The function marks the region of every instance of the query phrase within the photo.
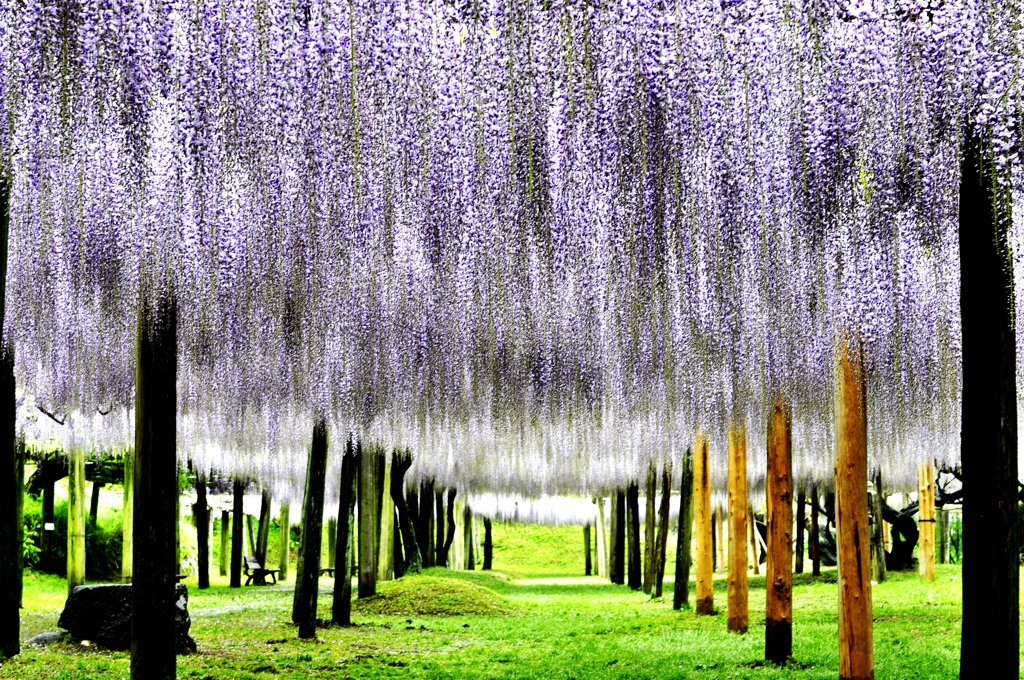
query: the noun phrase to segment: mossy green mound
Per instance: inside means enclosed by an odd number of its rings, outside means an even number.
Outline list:
[[[353,600],[353,611],[359,614],[368,614],[406,616],[449,616],[470,615],[474,616],[507,615],[515,612],[515,606],[505,598],[485,587],[457,578],[423,575],[407,576],[395,581],[378,583],[378,593],[375,597]]]

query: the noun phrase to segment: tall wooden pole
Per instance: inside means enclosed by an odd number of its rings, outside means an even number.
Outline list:
[[[592,574],[593,566],[591,552],[591,526],[589,522],[586,522],[583,528],[584,548],[584,560],[585,576],[589,576]]]
[[[806,556],[804,540],[806,517],[806,492],[803,484],[801,484],[797,493],[796,510],[795,539],[795,547],[794,573],[803,573],[804,561]]]
[[[766,514],[768,555],[766,569],[766,626],[765,659],[777,663],[784,663],[792,654],[792,563],[793,559],[792,536],[793,515],[792,510],[792,471],[791,416],[788,404],[781,396],[777,396],[768,421],[767,502]]]
[[[85,454],[84,450],[77,448],[69,453],[67,540],[67,577],[68,595],[76,587],[85,583],[85,533],[86,529],[85,512],[86,503]]]
[[[320,560],[328,442],[326,421],[321,416],[314,424],[309,456],[306,493],[304,498],[301,560],[302,567],[297,574],[296,593],[297,611],[295,617],[299,629],[298,634],[300,639],[315,638]]]
[[[862,348],[858,338],[844,333],[836,347],[835,410],[836,482],[836,515],[839,592],[839,639],[841,680],[866,680],[873,677],[874,663],[872,628],[872,605],[868,514],[866,390]]]
[[[612,551],[611,582],[621,585],[625,583],[626,505],[626,492],[622,489],[617,489],[614,494],[614,501],[612,511]]]
[[[748,629],[748,601],[747,550],[746,546],[747,534],[747,516],[748,508],[746,474],[746,448],[745,427],[741,425],[734,425],[729,434],[728,504],[729,522],[729,545],[727,595],[728,601],[728,631],[746,633]]]
[[[886,579],[883,519],[883,507],[884,499],[881,473],[881,469],[876,469],[872,484],[875,492],[870,496],[872,522],[871,527],[871,552],[872,580],[879,584]]]
[[[492,522],[490,518],[484,518],[483,522],[484,530],[483,555],[483,570],[491,570],[493,562],[493,549],[492,526]]]
[[[359,492],[358,504],[359,510],[359,564],[358,597],[363,598],[372,596],[376,594],[378,556],[376,535],[379,518],[377,495],[377,451],[362,446],[360,459]]]
[[[604,510],[603,498],[599,496],[592,499],[596,506],[596,548],[597,558],[595,574],[599,576],[607,576],[608,572],[606,548],[605,538],[607,534],[605,527]]]
[[[291,536],[290,511],[290,504],[286,502],[281,504],[279,519],[280,530],[279,539],[279,568],[280,572],[278,577],[280,581],[287,581],[289,573],[290,541]]]
[[[128,451],[124,457],[124,470],[122,516],[122,554],[121,583],[131,583],[132,571],[133,541],[134,481],[134,451]]]
[[[935,581],[935,515],[934,492],[934,466],[929,462],[919,466],[919,509],[918,513],[920,541],[919,571],[922,578],[931,581]]]
[[[693,464],[694,494],[694,508],[696,539],[696,600],[695,610],[697,614],[709,615],[714,613],[713,562],[711,492],[709,451],[707,438],[698,432],[695,439]]]
[[[752,506],[748,505],[748,534],[751,551],[752,567],[754,575],[759,575],[760,571],[759,548],[756,533],[757,531],[755,514]]]
[[[716,549],[716,571],[727,570],[726,543],[724,511],[720,503],[715,510],[715,535],[717,539],[715,547]]]
[[[677,541],[676,564],[673,603],[673,608],[678,610],[683,606],[689,606],[689,583],[691,563],[691,544],[693,532],[693,489],[694,485],[693,452],[689,447],[683,457],[681,472],[679,513]]]
[[[0,346],[0,659],[18,654],[20,650],[20,603],[16,593],[20,591],[22,579],[22,555],[17,518],[17,505],[21,492],[18,486],[15,449],[16,407],[13,346]],[[0,166],[0,328],[2,328],[5,314],[5,288],[7,268],[10,180],[6,170]]]
[[[646,510],[644,526],[644,553],[643,592],[648,595],[652,594],[656,571],[657,552],[655,531],[656,527],[656,517],[655,513],[657,486],[657,469],[655,464],[652,460],[648,468],[646,483]]]
[[[1017,678],[1018,674],[1020,637],[1016,369],[1015,290],[1008,234],[1010,215],[996,215],[995,177],[993,153],[972,136],[965,140],[962,156],[959,211],[960,299],[962,338],[961,458],[964,483],[963,520],[963,611],[960,664],[961,677]]]
[[[177,420],[177,306],[172,292],[166,290],[163,295],[143,293],[139,316],[136,370],[134,517],[132,595],[131,676],[132,680],[173,680],[176,676],[175,635],[175,599],[179,487],[176,448]]]

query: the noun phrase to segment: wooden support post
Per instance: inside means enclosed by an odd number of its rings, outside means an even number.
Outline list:
[[[935,581],[935,516],[934,493],[934,468],[930,462],[919,466],[919,507],[918,516],[920,537],[919,542],[920,551],[919,556],[919,572],[922,578],[929,581]]]
[[[379,517],[377,495],[378,483],[376,478],[378,451],[368,447],[361,447],[360,459],[359,492],[358,504],[359,510],[359,565],[358,598],[373,597],[376,593],[378,553],[376,536]]]
[[[484,518],[483,522],[484,530],[483,555],[483,570],[491,570],[493,562],[493,549],[492,526],[492,520],[489,518]]]
[[[278,578],[281,581],[287,581],[289,573],[290,541],[291,528],[290,521],[290,504],[286,502],[281,504],[280,510],[279,521],[280,530],[279,537],[279,562],[278,566],[280,571]]]
[[[85,507],[86,503],[85,494],[85,451],[80,449],[74,449],[69,455],[67,537],[67,575],[68,595],[76,587],[85,583]]]
[[[133,680],[172,680],[176,677],[175,634],[176,539],[179,517],[177,513],[179,493],[176,445],[177,423],[177,308],[173,293],[166,291],[163,295],[143,293],[139,313],[136,360],[135,450],[132,605],[130,675]]]
[[[655,531],[656,527],[656,517],[655,513],[657,486],[657,469],[655,464],[652,460],[648,467],[648,472],[646,482],[646,509],[644,527],[644,558],[643,581],[642,585],[644,594],[651,595],[653,591],[656,569],[657,556]]]
[[[209,530],[210,525],[206,481],[202,473],[197,473],[196,482],[197,501],[193,508],[193,512],[197,533],[197,551],[198,589],[206,589],[210,588],[209,569],[210,543]]]
[[[870,573],[870,530],[868,524],[866,387],[862,348],[858,338],[845,334],[840,337],[836,347],[835,410],[836,484],[836,516],[839,593],[840,680],[865,680],[873,678],[874,664],[872,624],[872,601]]]
[[[766,508],[768,554],[766,568],[766,623],[765,660],[783,664],[792,654],[792,565],[793,560],[792,533],[793,518],[792,499],[791,415],[788,403],[778,395],[768,421],[768,433]]]
[[[253,519],[252,515],[245,514],[248,540],[248,555],[257,556],[258,551],[256,537],[255,539],[256,534],[253,526]]]
[[[624,489],[615,489],[611,532],[612,536],[612,561],[610,578],[612,583],[621,585],[625,583],[626,519],[626,494]]]
[[[729,553],[727,591],[728,605],[728,630],[732,632],[746,633],[748,629],[748,601],[747,550],[746,546],[747,534],[747,517],[748,507],[746,477],[746,449],[745,426],[735,425],[730,430],[729,439],[728,502],[729,524]]]
[[[241,588],[243,547],[243,527],[244,507],[243,503],[245,486],[240,479],[235,478],[233,484],[233,501],[231,543],[230,579],[230,588]]]
[[[717,505],[715,513],[716,560],[716,571],[727,570],[726,544],[727,540],[724,528],[725,524],[724,511],[721,505]]]
[[[378,571],[377,575],[378,581],[389,581],[395,579],[394,540],[394,503],[390,494],[391,472],[392,468],[390,459],[386,459],[383,469],[383,483],[380,488],[382,500],[379,501],[379,538]]]
[[[321,417],[314,423],[307,470],[307,483],[303,501],[303,519],[302,542],[296,584],[297,613],[294,617],[299,629],[298,636],[301,640],[315,638],[317,606],[319,591],[319,569],[322,538],[323,514],[328,450],[327,427],[325,419]]]
[[[605,527],[603,497],[596,497],[592,500],[596,506],[596,548],[597,558],[595,574],[599,576],[608,576],[608,571],[605,538],[607,534]]]
[[[447,556],[445,546],[445,522],[444,499],[445,491],[443,487],[435,489],[435,566],[443,567],[447,566]]]
[[[662,493],[659,507],[656,552],[657,550],[655,580],[653,597],[660,598],[663,594],[664,575],[666,566],[667,538],[669,527],[671,484],[672,469],[670,460],[666,460],[663,467],[662,478]]]
[[[134,498],[134,451],[128,451],[124,457],[124,471],[122,517],[122,550],[121,583],[131,583],[132,578],[133,534]]]
[[[435,558],[436,554],[435,547],[434,518],[433,508],[434,490],[434,479],[421,481],[420,490],[420,528],[417,533],[418,542],[420,548],[423,567],[427,568],[435,566]]]
[[[812,563],[812,576],[820,576],[820,547],[819,524],[819,497],[816,484],[811,486],[811,525],[809,534],[810,556]]]
[[[336,552],[336,561],[332,565],[336,575],[333,594],[332,613],[332,623],[343,626],[351,626],[351,583],[353,575],[351,568],[353,553],[355,520],[354,515],[356,500],[358,471],[360,467],[358,445],[350,438],[346,444],[346,449],[342,459],[339,493],[339,517],[337,523]]]
[[[445,565],[452,569],[458,566],[451,553],[456,533],[455,506],[457,492],[457,488],[450,488],[447,492],[446,514],[447,518],[447,526],[443,549],[445,557]]]
[[[642,585],[639,526],[639,488],[637,482],[631,482],[627,487],[626,493],[627,515],[628,563],[628,585],[633,590],[639,590]]]
[[[0,660],[20,653],[20,604],[16,596],[22,579],[21,546],[18,542],[17,509],[18,495],[16,475],[15,446],[17,407],[16,403],[13,346],[0,346]],[[3,325],[5,312],[5,287],[7,274],[9,217],[10,177],[6,169],[0,168],[0,329]]]
[[[25,542],[24,529],[24,489],[26,456],[27,454],[24,434],[17,436],[14,446],[15,450],[15,497],[17,501],[17,524],[17,543],[19,547],[23,547]],[[23,552],[18,550],[15,554],[17,561],[18,574],[14,581],[14,586],[20,608],[23,607],[23,577],[24,565]]]
[[[327,547],[326,556],[322,555],[321,564],[324,567],[334,568],[336,564],[337,550],[338,518],[329,518],[326,523],[325,531],[324,532],[327,537]]]
[[[760,571],[759,548],[756,533],[756,519],[753,507],[748,505],[748,533],[750,548],[750,556],[752,560],[753,572],[754,575],[759,575]]]
[[[806,519],[806,493],[803,484],[801,484],[797,493],[796,510],[795,543],[794,554],[795,554],[794,569],[794,573],[803,573],[805,555],[806,557],[804,540]]]
[[[964,484],[963,519],[963,614],[961,630],[960,678],[1018,678],[1020,655],[1017,403],[1014,268],[1008,230],[1013,223],[1010,213],[997,214],[996,207],[1011,204],[1006,194],[995,195],[996,188],[1005,186],[996,176],[994,150],[974,135],[965,135],[962,155],[959,209],[960,297],[962,337],[961,458]]]
[[[714,571],[713,520],[711,505],[711,493],[710,464],[707,438],[698,432],[695,439],[694,454],[694,508],[696,539],[696,598],[695,613],[702,615],[714,614],[714,596],[713,575]]]
[[[230,544],[229,540],[230,530],[230,512],[226,510],[221,511],[220,534],[219,576],[224,577],[228,576],[230,557]]]
[[[591,543],[591,526],[589,522],[586,522],[583,528],[584,548],[584,562],[585,576],[591,576],[592,572]]]
[[[944,508],[936,508],[936,559],[939,564],[947,564],[949,561],[949,536],[948,511]]]
[[[692,449],[688,448],[684,454],[681,471],[680,497],[677,542],[676,563],[673,604],[673,609],[678,610],[685,606],[689,606],[689,582],[691,562],[691,549],[693,518],[693,490],[694,482]]]
[[[874,491],[870,496],[871,528],[871,566],[872,580],[878,583],[884,582],[886,575],[883,527],[883,499],[881,469],[876,469],[872,484]]]

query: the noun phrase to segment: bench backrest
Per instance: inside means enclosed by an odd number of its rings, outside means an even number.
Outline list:
[[[252,556],[246,556],[245,559],[246,567],[249,569],[262,569],[262,565]]]

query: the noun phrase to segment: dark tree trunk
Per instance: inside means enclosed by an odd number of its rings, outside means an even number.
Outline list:
[[[456,530],[454,511],[454,503],[457,491],[454,487],[447,490],[447,530],[443,548],[443,565],[440,565],[439,559],[439,566],[450,566],[449,561],[450,548],[454,539]]]
[[[667,539],[669,528],[671,482],[672,471],[670,461],[665,461],[662,477],[662,494],[659,507],[656,568],[654,588],[654,597],[659,598],[663,596],[663,584],[666,565]]]
[[[210,551],[209,534],[209,512],[206,482],[202,474],[197,474],[196,481],[197,502],[192,508],[197,530],[198,556],[198,589],[206,589],[210,588],[209,571],[209,555]]]
[[[266,561],[268,549],[269,537],[269,532],[271,520],[270,514],[272,505],[272,500],[269,490],[264,488],[261,499],[261,508],[257,532],[257,539],[255,556],[258,562],[264,567],[268,567]]]
[[[233,501],[231,543],[230,584],[230,588],[241,588],[243,547],[243,521],[244,511],[243,500],[245,487],[241,480],[236,478],[233,483]]]
[[[632,482],[627,486],[626,495],[626,500],[628,551],[628,586],[634,590],[640,590],[642,585],[642,569],[640,549],[639,504],[639,489],[637,483]]]
[[[387,468],[386,453],[380,448],[375,446],[371,458],[375,469],[374,473],[376,510],[377,523],[375,527],[376,531],[374,548],[376,555],[380,556],[380,545],[383,528],[385,521],[392,523],[392,519],[383,517],[384,497],[385,490],[384,486]]]
[[[20,593],[22,576],[22,548],[18,541],[20,529],[17,525],[17,507],[21,492],[18,487],[15,445],[16,407],[13,346],[0,347],[0,659],[18,654],[20,650]],[[5,312],[5,284],[7,275],[9,220],[9,180],[5,170],[0,167],[0,329],[3,324]]]
[[[17,519],[18,534],[17,541],[19,547],[24,546],[24,494],[25,476],[26,448],[24,435],[18,437],[15,445],[16,457],[16,497],[18,502]],[[24,568],[23,553],[18,553],[20,569],[22,578],[18,578],[16,584],[19,607],[23,607],[23,573]]]
[[[918,542],[919,534],[917,523],[912,515],[906,512],[896,510],[884,502],[881,508],[882,518],[890,524],[892,544],[890,552],[885,555],[885,565],[887,570],[901,571],[915,568],[914,549]]]
[[[258,557],[258,544],[256,538],[256,533],[253,526],[253,517],[248,514],[245,516],[248,540],[248,554],[254,557]]]
[[[611,532],[612,534],[612,550],[610,576],[611,582],[620,585],[625,583],[626,518],[626,492],[620,488],[615,490]]]
[[[101,488],[105,485],[102,482],[94,480],[91,491],[90,508],[89,515],[90,523],[94,526],[96,525],[98,517],[98,507]]]
[[[692,449],[687,449],[682,462],[676,565],[674,588],[673,608],[679,610],[683,606],[689,606],[689,584],[691,561],[691,548],[693,520],[693,456]]]
[[[18,501],[22,493],[18,483],[18,467],[15,440],[15,425],[16,407],[12,352],[9,348],[0,359],[0,659],[18,654],[20,650],[20,596],[22,577],[22,548],[19,542]],[[2,226],[6,237],[6,217],[0,214]],[[0,195],[0,211],[6,206],[5,196]],[[0,174],[0,191],[3,191],[2,178]],[[4,258],[7,251],[3,248]]]
[[[585,564],[585,576],[590,576],[592,573],[591,538],[591,526],[589,522],[584,525],[583,529]]]
[[[884,549],[883,532],[883,508],[884,500],[882,490],[882,481],[880,469],[876,469],[873,479],[874,492],[869,499],[871,542],[871,562],[872,580],[881,583],[886,579],[886,557]]]
[[[376,460],[378,453],[371,447],[364,448],[360,446],[358,487],[359,491],[358,503],[359,507],[359,562],[358,597],[363,598],[376,595],[378,551],[377,537],[378,531],[377,526],[380,520],[379,505],[376,496],[378,485],[376,478],[378,467]]]
[[[175,624],[176,546],[178,519],[176,512],[179,494],[176,449],[177,417],[177,309],[173,294],[168,291],[157,304],[144,293],[139,315],[136,368],[135,451],[133,549],[131,676],[134,680],[173,680],[176,676]]]
[[[470,506],[466,503],[463,510],[464,524],[464,543],[466,547],[466,566],[467,570],[475,570],[475,558],[473,546],[473,533],[472,529],[473,523],[473,514]]]
[[[315,638],[317,606],[319,591],[319,570],[321,555],[323,513],[328,446],[326,422],[321,416],[314,425],[308,465],[306,490],[304,496],[302,541],[296,583],[296,611],[294,618],[299,628],[299,639]]]
[[[354,513],[357,488],[357,475],[359,468],[359,453],[358,448],[350,438],[346,445],[346,451],[342,461],[339,491],[339,516],[337,524],[337,549],[335,567],[336,578],[334,587],[332,611],[332,623],[343,626],[351,626],[351,583],[353,575],[351,569],[353,554]]]
[[[795,556],[794,573],[803,573],[803,569],[805,556],[804,549],[804,537],[806,518],[805,510],[806,502],[806,494],[803,485],[801,485],[797,494],[796,523],[795,548]]]
[[[421,482],[419,518],[420,526],[417,536],[423,539],[419,541],[421,551],[422,563],[425,568],[435,566],[435,544],[433,527],[434,523],[433,504],[434,500],[434,483],[432,479]]]
[[[484,518],[483,522],[484,526],[484,536],[483,549],[484,553],[483,560],[484,558],[482,570],[492,570],[493,553],[492,530],[492,523],[490,518]]]
[[[1019,554],[1017,480],[1016,346],[1015,341],[1013,271],[1008,240],[1009,215],[997,216],[992,187],[996,185],[992,159],[979,153],[979,143],[970,137],[964,145],[961,167],[959,230],[961,285],[962,351],[963,369],[961,451],[964,486],[963,609],[960,667],[961,678],[978,677],[981,673],[990,678],[1017,678],[1019,666]]]
[[[445,535],[444,493],[444,491],[442,487],[435,492],[435,525],[436,529],[435,552],[435,566],[442,567],[447,566],[447,555],[444,547]]]
[[[820,576],[820,555],[819,522],[818,494],[816,485],[812,485],[811,490],[811,524],[809,536],[810,558],[812,561],[812,576]]]
[[[416,515],[412,513],[406,502],[403,492],[406,474],[411,466],[412,462],[412,455],[407,451],[400,453],[396,450],[392,457],[392,468],[390,490],[391,495],[398,513],[398,520],[404,552],[403,572],[420,573],[422,569],[422,555],[417,540],[415,525]]]
[[[415,530],[417,546],[419,553],[420,564],[425,567],[423,556],[424,551],[423,547],[426,542],[426,534],[423,529],[421,520],[419,494],[418,485],[409,485],[409,489],[405,492],[405,501],[408,509],[410,520]]]
[[[401,539],[401,529],[399,520],[396,512],[392,509],[392,557],[394,565],[394,578],[400,578],[406,573],[407,565],[403,555],[403,542]]]

